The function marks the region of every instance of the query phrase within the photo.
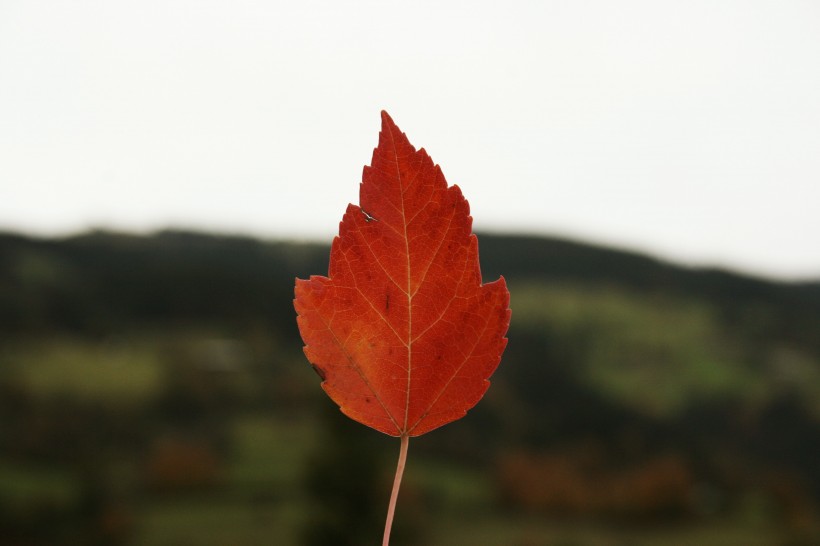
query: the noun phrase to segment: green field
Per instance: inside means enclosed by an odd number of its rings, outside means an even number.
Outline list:
[[[303,484],[308,462],[328,439],[312,410],[283,417],[267,412],[244,412],[230,416],[228,430],[229,450],[221,455],[214,482],[201,487],[155,492],[140,486],[146,461],[136,456],[120,456],[105,462],[105,475],[115,475],[123,499],[118,500],[132,543],[149,546],[298,544],[312,506]],[[640,528],[596,522],[538,517],[506,508],[497,498],[492,472],[453,460],[432,458],[427,453],[417,457],[412,451],[398,518],[406,516],[422,525],[424,544],[519,545],[699,545],[769,545],[795,534],[761,520],[745,522],[739,514],[718,522],[700,521]],[[72,339],[61,339],[32,343],[28,353],[23,345],[6,354],[19,381],[39,399],[97,400],[113,406],[147,404],[161,396],[162,363],[157,341],[130,342],[127,355],[120,348]],[[42,506],[72,511],[83,502],[81,478],[71,465],[25,464],[0,459],[0,501],[24,511]],[[562,290],[541,295],[554,314],[567,305],[565,327],[587,319],[580,295]],[[623,319],[630,302],[610,298],[597,320],[624,320],[626,330],[660,318],[642,316],[639,308],[630,322]],[[652,340],[668,347],[687,344],[692,336],[703,335],[696,329],[681,328],[674,337]],[[398,443],[373,431],[363,432],[377,437],[382,461],[393,457]],[[521,302],[519,320],[529,312],[532,324],[539,324],[538,309],[529,309]],[[389,492],[389,474],[380,483],[385,503]],[[694,309],[674,311],[685,319]],[[371,530],[375,541],[381,531],[377,526]],[[617,397],[620,385],[610,386]],[[603,377],[591,377],[590,381],[604,381]]]

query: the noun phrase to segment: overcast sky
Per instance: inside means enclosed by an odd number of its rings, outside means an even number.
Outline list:
[[[54,236],[94,227],[144,231],[171,226],[249,234],[269,238],[307,238],[330,242],[348,202],[357,202],[361,170],[377,142],[380,109],[386,109],[417,147],[424,147],[470,201],[476,229],[558,235],[639,250],[684,264],[722,266],[779,278],[820,278],[820,1],[802,1],[475,1],[330,1],[270,2],[189,0],[83,1],[0,0],[0,228]]]

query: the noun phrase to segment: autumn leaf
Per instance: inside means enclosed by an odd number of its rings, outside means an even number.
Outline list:
[[[409,437],[421,435],[464,416],[484,395],[506,345],[510,317],[509,294],[503,277],[487,285],[481,282],[477,237],[473,234],[469,206],[457,185],[450,186],[424,149],[416,150],[386,112],[382,112],[382,128],[370,167],[365,167],[360,188],[360,206],[348,205],[331,248],[329,275],[296,280],[294,304],[307,358],[322,379],[322,387],[348,417],[403,441],[384,541],[386,545]]]
[[[457,185],[448,187],[441,170],[422,149],[417,152],[386,112],[382,112],[382,131],[370,165],[364,169],[359,206],[349,205],[332,245],[328,277],[313,276],[308,280],[297,280],[295,305],[306,355],[324,381],[321,386],[349,417],[387,434],[418,436],[461,417],[482,398],[504,349],[510,316],[508,292],[503,278],[482,286],[476,235],[471,234],[470,208]]]

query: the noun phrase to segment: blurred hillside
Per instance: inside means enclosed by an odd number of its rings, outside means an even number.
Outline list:
[[[399,442],[346,420],[324,396],[303,356],[292,304],[294,278],[327,273],[328,246],[169,231],[147,236],[97,232],[54,241],[0,233],[0,544],[136,544],[159,545],[276,544],[374,544],[379,538]],[[397,515],[395,544],[545,545],[550,544],[812,544],[820,542],[820,283],[778,283],[717,270],[684,269],[641,255],[548,238],[479,235],[484,279],[505,275],[512,295],[509,346],[485,399],[462,420],[411,442],[408,472]]]

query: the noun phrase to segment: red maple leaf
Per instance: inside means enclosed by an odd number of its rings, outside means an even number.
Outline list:
[[[370,167],[364,167],[359,206],[349,205],[340,225],[339,234],[332,242],[328,277],[311,276],[309,280],[296,279],[295,303],[305,354],[322,379],[322,387],[347,416],[384,433],[401,437],[401,451],[382,544],[388,544],[394,509],[407,454],[408,437],[420,435],[464,416],[483,396],[504,349],[510,319],[509,294],[503,278],[482,285],[476,236],[471,233],[472,222],[468,204],[457,185],[450,186],[424,149],[416,150],[386,112],[382,112],[382,128]]]
[[[424,149],[416,150],[386,112],[382,112],[382,130],[370,166],[364,169],[359,206],[349,205],[340,225],[339,235],[332,244],[328,277],[316,276],[296,282],[295,303],[305,354],[323,380],[322,387],[349,417],[387,434],[417,436],[460,418],[482,398],[507,342],[505,336],[510,321],[509,294],[504,279],[482,285],[476,236],[472,234],[469,207],[458,186],[448,186],[439,166],[434,164]]]

